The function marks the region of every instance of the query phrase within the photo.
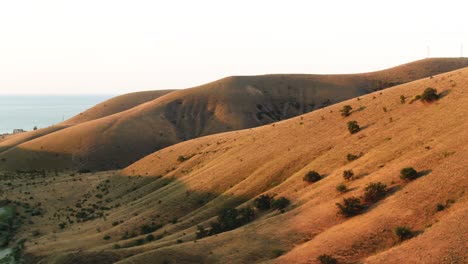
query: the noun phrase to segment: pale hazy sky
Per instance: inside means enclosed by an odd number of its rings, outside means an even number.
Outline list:
[[[468,55],[468,1],[412,1],[342,0],[303,1],[217,0],[166,1],[118,0],[0,0],[0,94],[37,93],[120,93],[143,90],[191,87],[230,75],[247,75],[273,73],[346,73],[376,70],[427,57],[426,47],[430,46],[430,57],[459,57],[461,44],[465,43],[465,50]]]

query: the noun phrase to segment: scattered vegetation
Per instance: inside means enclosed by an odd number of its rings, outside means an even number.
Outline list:
[[[271,202],[271,207],[275,209],[282,210],[287,207],[290,203],[290,202],[287,198],[283,197],[279,197],[281,198],[276,199]]]
[[[149,242],[154,240],[155,239],[154,235],[150,234],[146,236],[145,239],[145,240]]]
[[[437,207],[437,211],[443,211],[445,208],[446,207],[442,204],[438,203],[436,209]]]
[[[363,153],[362,152],[357,155],[350,153],[347,154],[347,160],[350,162],[358,159],[363,156]]]
[[[356,197],[350,197],[348,198],[343,198],[343,203],[336,203],[336,205],[340,211],[341,214],[347,217],[350,217],[359,214],[364,208],[364,207],[361,203],[360,199]]]
[[[196,234],[196,238],[202,238],[206,237],[210,235],[210,231],[203,227],[204,226],[198,225],[197,228]]]
[[[216,221],[210,223],[211,229],[207,230],[202,226],[197,226],[196,238],[202,238],[208,236],[217,234],[235,229],[253,220],[255,216],[254,210],[250,207],[240,209],[232,208],[226,208],[222,209],[219,213]]]
[[[404,180],[413,180],[417,178],[418,178],[418,173],[414,168],[410,167],[405,167],[407,168],[403,168],[400,172],[400,178]]]
[[[273,209],[282,210],[287,207],[290,203],[290,202],[287,198],[283,197],[276,199],[269,195],[261,195],[254,200],[254,204],[256,208],[260,210],[264,210]]]
[[[324,254],[317,257],[317,260],[322,264],[336,264],[339,262],[336,259],[329,255]]]
[[[344,105],[342,109],[340,111],[342,116],[345,117],[349,116],[351,113],[352,107],[349,105]]]
[[[344,170],[343,173],[343,178],[346,180],[351,180],[354,175],[354,172],[351,170]],[[353,155],[352,154],[348,154],[348,161],[349,159],[349,155]],[[355,156],[356,158],[358,157],[356,156]]]
[[[10,205],[8,206],[0,207],[2,212],[0,214],[0,248],[8,245],[13,236],[15,232],[15,230],[20,226],[15,226],[15,221],[16,212],[15,207],[14,207]]]
[[[340,184],[336,186],[336,190],[341,193],[343,193],[347,192],[348,189],[347,188],[345,184]]]
[[[347,124],[349,132],[352,134],[354,134],[360,131],[361,129],[357,121],[349,121]]]
[[[258,197],[254,200],[255,207],[260,210],[267,210],[271,208],[271,202],[273,201],[273,197],[268,195],[262,195]]]
[[[410,228],[409,228],[406,226],[397,226],[394,230],[395,235],[399,238],[400,241],[403,241],[409,239],[413,237],[413,233]]]
[[[377,201],[381,199],[385,196],[387,192],[387,188],[386,184],[379,182],[371,183],[370,183],[365,187],[364,200],[367,202],[372,203]]]
[[[142,235],[151,233],[159,229],[164,225],[160,224],[157,224],[153,222],[149,225],[144,225],[140,227],[140,234]]]
[[[316,182],[322,179],[322,177],[318,172],[314,171],[309,171],[303,178],[304,181],[312,183]]]
[[[427,102],[431,102],[435,101],[439,99],[439,95],[437,94],[437,90],[434,88],[429,87],[424,90],[425,91],[421,94],[420,98],[421,100]]]
[[[400,95],[400,102],[401,104],[405,104],[406,102],[406,97],[404,95]]]

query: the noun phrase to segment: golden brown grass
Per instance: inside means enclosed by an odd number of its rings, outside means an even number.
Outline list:
[[[43,218],[33,218],[34,224],[23,226],[18,237],[29,237],[25,250],[31,259],[42,259],[42,263],[315,263],[320,254],[329,254],[343,263],[464,263],[468,258],[466,251],[467,210],[468,170],[466,166],[468,117],[468,68],[413,82],[345,101],[295,118],[256,128],[218,134],[182,142],[151,154],[121,171],[69,176],[62,174],[46,177],[47,186],[41,178],[41,184],[26,185],[27,180],[20,177],[10,180],[16,185],[7,189],[3,195],[12,199],[25,199],[24,191],[29,191],[35,202],[41,202],[46,214]],[[195,233],[197,224],[207,226],[220,208],[227,206],[244,207],[261,193],[287,197],[292,203],[283,214],[277,211],[258,212],[255,221],[235,230],[196,240]],[[90,193],[87,203],[94,204],[98,201],[96,186],[107,180],[110,192],[101,199],[112,198],[105,206],[122,205],[105,212],[105,218],[70,225],[61,231],[56,225],[69,214],[63,210]],[[373,204],[361,214],[350,218],[340,216],[334,203],[341,202],[343,197],[362,196],[364,187],[371,182],[386,183],[391,190],[384,199]],[[164,225],[152,234],[163,238],[137,246],[127,247],[145,234],[122,240],[125,231],[132,232],[153,221]],[[434,87],[445,94],[440,100],[430,104],[419,102],[400,104],[400,94],[410,98],[421,93],[427,87]],[[406,225],[416,232],[416,237],[401,243],[393,233],[394,227]],[[420,178],[410,182],[400,180],[399,171],[408,165],[423,173]],[[325,177],[312,185],[303,181],[303,176],[313,169]],[[346,122],[356,120],[365,129],[352,135],[347,131]],[[350,105],[355,109],[349,117],[342,117],[339,111],[344,105]],[[346,169],[354,170],[355,179],[345,182],[341,174]],[[346,154],[363,152],[363,156],[352,162],[347,161]],[[344,182],[350,190],[343,194],[336,191],[334,186]],[[29,232],[35,229],[44,229],[42,237],[32,238]],[[444,211],[437,211],[438,202],[448,206]],[[62,213],[59,220],[52,216],[57,210]],[[125,248],[112,249],[115,243]],[[121,224],[113,226],[112,222],[123,220]],[[105,234],[112,238],[104,241]],[[187,160],[178,159],[182,154]]]
[[[0,168],[14,170],[18,168],[29,169],[67,170],[80,169],[102,170],[122,168],[155,151],[185,140],[217,133],[260,126],[306,113],[330,103],[334,103],[365,94],[373,90],[430,76],[434,74],[448,71],[468,65],[468,59],[427,59],[372,73],[339,75],[275,75],[230,77],[197,87],[168,93],[149,92],[126,95],[103,103],[59,125],[35,132],[31,132],[0,142],[0,158],[7,160],[0,163]]]

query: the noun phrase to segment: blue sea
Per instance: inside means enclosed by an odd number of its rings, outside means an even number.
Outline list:
[[[36,126],[39,128],[44,128],[68,119],[101,102],[115,96],[116,95],[0,95],[0,134],[8,133],[12,133],[13,129],[23,129],[27,131],[31,130]]]

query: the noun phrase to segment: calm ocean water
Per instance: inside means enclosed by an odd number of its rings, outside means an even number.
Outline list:
[[[115,96],[113,95],[0,95],[0,134],[7,133],[11,133],[13,129],[17,129],[32,130],[34,126],[42,128],[58,123],[84,111],[100,102]]]

